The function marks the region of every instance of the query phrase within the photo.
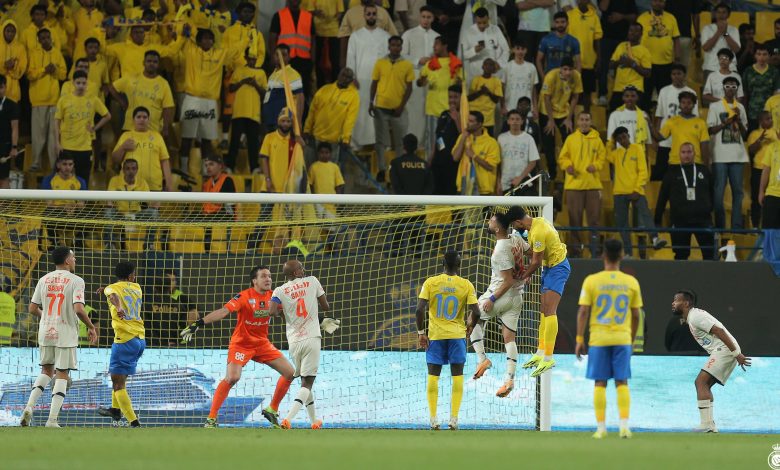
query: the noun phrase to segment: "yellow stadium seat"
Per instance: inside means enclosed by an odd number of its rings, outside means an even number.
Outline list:
[[[733,26],[737,29],[741,24],[750,23],[750,16],[748,12],[732,11],[729,17],[728,21],[729,25]],[[700,26],[701,28],[712,23],[712,13],[708,11],[700,12]]]
[[[774,39],[775,36],[774,31],[774,21],[780,17],[780,12],[764,11],[758,11],[755,17],[756,25],[755,42],[765,42]]]
[[[227,227],[221,226],[216,226],[212,228],[211,240],[210,253],[227,253],[228,251],[229,240],[228,237]]]
[[[186,253],[199,254],[204,253],[204,228],[193,226],[175,226],[171,228],[169,237],[169,250],[176,253]]]

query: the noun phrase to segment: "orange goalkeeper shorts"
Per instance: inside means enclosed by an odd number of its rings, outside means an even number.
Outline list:
[[[247,347],[244,345],[236,345],[231,343],[229,347],[227,362],[239,364],[243,366],[247,364],[250,360],[260,363],[267,363],[284,356],[268,339],[263,338],[255,347]]]

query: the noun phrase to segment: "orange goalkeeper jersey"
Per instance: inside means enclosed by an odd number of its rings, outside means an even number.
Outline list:
[[[253,288],[248,288],[235,296],[223,306],[232,313],[237,313],[237,323],[231,339],[231,346],[238,346],[248,348],[256,347],[261,339],[267,338],[270,319],[269,311],[272,291],[267,291],[261,295]]]

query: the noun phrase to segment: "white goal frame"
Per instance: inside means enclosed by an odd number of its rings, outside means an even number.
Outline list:
[[[279,204],[324,204],[369,205],[489,206],[530,205],[541,207],[541,216],[553,223],[553,197],[499,196],[434,196],[348,194],[342,195],[259,193],[215,193],[193,192],[147,192],[101,191],[36,190],[14,189],[0,190],[0,201],[13,200],[68,200],[91,201],[125,201],[198,203],[209,202],[229,204],[234,203]],[[537,428],[541,431],[551,431],[551,371],[541,375],[539,383],[539,413],[537,417]]]

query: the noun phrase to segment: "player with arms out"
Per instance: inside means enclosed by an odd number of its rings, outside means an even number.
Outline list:
[[[500,324],[507,357],[507,363],[504,383],[496,392],[497,397],[506,397],[513,390],[515,372],[517,365],[518,349],[515,341],[518,321],[522,310],[524,282],[520,279],[521,273],[517,268],[518,263],[522,264],[523,253],[529,248],[528,243],[520,237],[509,237],[509,231],[512,220],[510,212],[497,212],[488,222],[488,230],[496,236],[496,243],[491,259],[491,278],[489,287],[479,299],[480,318],[470,335],[472,345],[478,356],[478,365],[473,379],[479,379],[492,364],[485,354],[484,338],[484,325],[488,319],[497,318]]]
[[[320,358],[321,344],[320,313],[329,311],[330,307],[320,281],[314,276],[306,276],[302,262],[293,259],[286,262],[283,267],[283,273],[287,282],[275,289],[271,298],[270,314],[277,317],[280,313],[280,308],[284,315],[286,324],[286,334],[295,369],[294,377],[301,377],[301,386],[286,417],[281,421],[282,429],[290,429],[292,421],[305,403],[312,429],[321,429],[323,420],[317,419],[312,388],[316,377]],[[338,328],[340,321],[325,317],[322,321],[322,329],[331,334]]]
[[[525,282],[529,280],[534,273],[539,267],[543,266],[541,278],[541,313],[537,352],[522,366],[524,369],[536,367],[530,377],[536,377],[555,366],[553,355],[558,330],[557,309],[564,291],[565,285],[571,273],[571,269],[567,256],[567,247],[560,239],[559,235],[553,224],[542,217],[531,218],[520,206],[512,206],[509,211],[513,228],[520,231],[527,230],[532,253],[531,261],[524,271],[521,279]]]
[[[459,276],[461,261],[460,255],[456,252],[447,252],[444,256],[444,273],[428,278],[423,284],[419,297],[416,313],[419,346],[426,349],[426,359],[428,371],[426,391],[429,406],[431,430],[440,430],[440,425],[437,418],[438,386],[439,378],[443,364],[450,364],[452,380],[452,397],[449,429],[458,430],[458,416],[463,394],[463,373],[467,350],[466,338],[479,320],[480,312],[477,306],[476,290],[471,282]],[[428,313],[428,334],[426,335],[424,323],[426,309]],[[472,312],[467,325],[465,318],[467,307]]]
[[[46,387],[57,373],[52,392],[51,405],[46,427],[59,428],[58,416],[64,400],[69,380],[69,370],[77,370],[77,351],[79,327],[79,320],[88,327],[88,337],[90,344],[96,344],[98,337],[96,329],[85,310],[85,284],[82,278],[74,274],[76,266],[76,257],[72,250],[62,245],[54,249],[51,254],[56,270],[44,275],[37,283],[29,308],[30,314],[40,317],[38,341],[39,345],[41,373],[36,379],[21,419],[21,426],[30,426],[32,419],[34,406]]]
[[[115,335],[111,351],[109,370],[113,387],[111,408],[98,408],[98,414],[110,417],[117,423],[123,414],[131,427],[139,427],[140,423],[133,409],[131,400],[126,389],[126,383],[128,375],[135,375],[137,364],[146,347],[144,323],[141,314],[143,299],[141,287],[136,282],[136,269],[133,263],[126,261],[120,261],[115,267],[115,275],[119,281],[107,286],[103,291],[108,303]]]
[[[639,310],[643,305],[639,283],[634,277],[620,271],[620,263],[623,256],[622,241],[611,239],[605,242],[603,255],[604,271],[587,276],[583,283],[579,301],[575,353],[579,361],[586,350],[584,339],[586,325],[589,325],[590,334],[588,348],[587,378],[595,381],[594,396],[593,400],[598,430],[593,434],[593,438],[600,439],[606,437],[607,431],[605,422],[606,408],[606,387],[609,379],[614,379],[617,393],[617,401],[620,421],[619,434],[621,438],[630,438],[632,434],[628,425],[630,402],[628,380],[631,376],[630,363],[633,345],[639,322]],[[591,308],[595,309],[595,315],[591,315]]]
[[[275,428],[279,428],[278,419],[278,406],[288,390],[293,378],[293,367],[283,356],[281,352],[267,339],[270,320],[270,311],[272,278],[270,268],[266,266],[255,266],[250,273],[251,287],[242,291],[236,295],[222,307],[199,319],[180,333],[185,343],[191,341],[196,332],[207,324],[213,323],[221,320],[230,314],[237,314],[237,323],[230,342],[228,351],[226,376],[219,384],[214,394],[211,408],[204,427],[209,428],[217,427],[218,412],[233,386],[240,380],[242,369],[250,360],[268,365],[280,374],[270,405],[263,410],[262,414]]]
[[[710,355],[705,365],[700,371],[695,381],[701,423],[699,428],[694,429],[695,432],[714,433],[718,432],[713,416],[713,397],[711,389],[715,383],[724,385],[738,363],[743,370],[751,365],[751,359],[743,355],[737,342],[720,321],[703,309],[696,308],[696,296],[692,291],[682,290],[675,294],[672,304],[673,313],[680,316],[687,323],[694,338]]]

